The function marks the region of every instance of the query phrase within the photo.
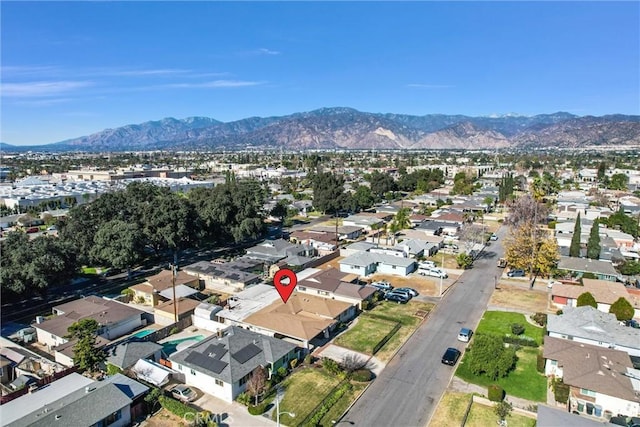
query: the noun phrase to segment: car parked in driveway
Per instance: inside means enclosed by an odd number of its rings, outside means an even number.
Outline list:
[[[415,290],[415,289],[407,287],[401,287],[403,288],[398,288],[394,289],[394,291],[398,291],[405,292],[409,293],[411,297],[415,297],[419,295],[418,291]]]
[[[496,234],[492,234],[490,237],[491,242],[492,241],[496,241],[498,240],[498,236]]]
[[[443,364],[448,364],[446,365],[454,366],[459,358],[461,354],[461,352],[455,348],[451,347],[449,347],[445,352],[441,360]]]
[[[458,340],[464,342],[469,342],[473,334],[472,330],[468,328],[461,328],[461,329],[458,336]]]
[[[197,399],[198,393],[191,388],[185,385],[178,385],[171,389],[171,393],[174,398],[181,401],[186,402],[192,402]]]
[[[386,293],[385,296],[388,295],[400,295],[410,300],[413,296],[411,293],[405,290],[397,289],[395,289],[391,291]]]
[[[394,289],[394,287],[389,283],[385,281],[381,281],[377,282],[374,282],[369,285],[372,286],[383,291],[390,291]]]
[[[418,270],[418,274],[424,275],[425,276],[429,276],[441,278],[448,278],[448,276],[446,272],[438,268],[434,268],[422,269],[422,268]]]
[[[389,293],[384,296],[386,301],[395,302],[399,304],[404,304],[408,302],[409,300],[410,299],[406,297],[401,294],[397,294]]]
[[[515,270],[510,270],[507,274],[508,277],[525,277],[525,273],[524,270],[520,269],[513,269]]]

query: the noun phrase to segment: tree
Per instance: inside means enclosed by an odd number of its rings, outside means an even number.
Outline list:
[[[508,205],[510,212],[508,217],[505,222],[513,228],[517,229],[524,224],[532,226],[540,223],[548,217],[548,210],[547,206],[537,201],[530,195],[526,194]]]
[[[469,267],[473,264],[473,258],[468,254],[464,252],[463,252],[459,254],[458,254],[456,258],[457,265],[461,268],[465,269]]]
[[[580,242],[581,230],[580,213],[578,213],[574,227],[573,234],[569,250],[569,256],[574,257],[581,257],[581,249]]]
[[[482,243],[486,238],[484,232],[484,227],[476,224],[470,223],[465,223],[459,233],[459,237],[461,242],[463,243],[467,253],[469,253],[473,248],[475,244]]]
[[[624,213],[622,206],[616,213],[602,220],[609,228],[618,228],[622,231],[629,234],[636,238],[640,235],[640,227],[637,220]]]
[[[94,237],[94,245],[92,249],[93,258],[103,262],[112,267],[119,269],[125,269],[129,272],[134,265],[139,262],[144,251],[144,244],[143,235],[136,224],[127,222],[117,219],[108,222],[102,225]]]
[[[626,174],[622,173],[618,173],[611,176],[609,182],[608,188],[614,190],[626,190],[628,184],[629,178]]]
[[[99,323],[94,319],[90,318],[86,318],[76,322],[69,326],[67,338],[77,340],[73,348],[74,356],[73,355],[74,364],[78,366],[81,370],[92,370],[96,369],[98,365],[106,360],[106,354],[103,349],[98,347],[96,339],[97,333],[100,328]]]
[[[587,258],[592,259],[599,259],[600,255],[601,248],[600,244],[599,227],[599,222],[597,218],[593,222],[591,229],[590,234],[587,245]]]
[[[600,162],[597,169],[597,178],[600,182],[605,176],[606,172],[606,164],[603,160],[603,162]]]
[[[368,209],[372,207],[375,201],[374,197],[370,188],[370,187],[363,185],[359,185],[356,190],[352,197],[356,209]]]
[[[621,265],[618,268],[621,274],[628,275],[640,275],[640,262],[631,260],[625,262]]]
[[[346,197],[344,193],[344,178],[329,172],[322,172],[311,176],[312,183],[314,207],[321,212],[330,213],[334,213],[343,208],[346,202]]]
[[[597,302],[594,297],[590,292],[585,292],[578,296],[576,304],[577,307],[588,306],[590,306],[597,309]]]
[[[477,334],[473,344],[469,352],[469,369],[476,375],[486,375],[489,379],[494,380],[498,378],[507,376],[509,372],[513,369],[517,360],[515,348],[511,346],[506,348],[500,336],[489,334]]]
[[[623,297],[620,297],[612,304],[609,310],[609,313],[615,314],[618,321],[624,321],[631,320],[635,314],[635,310],[629,301]]]
[[[246,387],[247,391],[255,400],[255,405],[258,405],[258,401],[260,394],[264,391],[266,384],[266,374],[264,368],[258,366],[252,373],[248,381]]]
[[[390,175],[382,173],[378,171],[374,171],[370,176],[369,179],[371,191],[378,199],[382,199],[385,194],[389,192],[393,192],[397,190],[397,184]]]
[[[504,424],[504,419],[505,421],[506,417],[510,415],[513,409],[512,404],[507,401],[502,401],[494,405],[494,413],[499,417],[501,424]]]
[[[284,200],[279,200],[274,207],[270,210],[270,215],[279,219],[283,223],[288,214],[288,201]]]
[[[411,212],[409,208],[401,208],[396,214],[391,222],[389,226],[389,230],[394,236],[401,230],[409,228],[411,224],[410,219],[410,212]]]

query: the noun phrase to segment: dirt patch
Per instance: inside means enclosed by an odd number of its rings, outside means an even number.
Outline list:
[[[494,292],[490,300],[489,305],[526,311],[531,313],[540,312],[544,313],[548,311],[548,293],[544,291],[525,289],[500,282],[498,288]]]
[[[339,270],[340,268],[339,262],[345,258],[346,257],[340,256],[339,256],[323,264],[318,265],[316,268],[323,270],[327,269],[332,268]]]
[[[175,415],[165,409],[163,409],[151,417],[146,420],[144,425],[147,427],[165,427],[186,426],[189,424],[182,419]]]
[[[382,274],[374,274],[369,281],[378,281],[385,280],[395,287],[411,287],[418,291],[420,295],[429,296],[438,296],[440,289],[440,279],[433,277],[419,275],[415,273],[409,276],[398,276]],[[449,278],[443,280],[442,291],[445,292],[448,287],[452,285],[458,276],[454,275],[450,275]]]

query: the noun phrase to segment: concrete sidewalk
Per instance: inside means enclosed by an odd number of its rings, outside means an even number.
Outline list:
[[[466,393],[476,393],[487,397],[488,391],[486,387],[468,383],[459,378],[454,376],[449,386],[449,390],[451,390]],[[543,404],[548,402],[537,402],[508,395],[504,398],[511,403],[515,407],[523,409],[527,409],[539,404]],[[555,406],[554,400],[550,405]]]
[[[245,427],[250,426],[276,426],[275,422],[268,418],[263,416],[254,416],[248,413],[247,407],[237,402],[230,403],[206,394],[204,394],[201,398],[192,403],[203,410],[209,411],[213,414],[218,415],[222,421],[217,424],[220,426],[241,426]]]

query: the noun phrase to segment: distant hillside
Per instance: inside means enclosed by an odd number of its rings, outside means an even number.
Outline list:
[[[420,116],[387,113],[383,114],[361,112],[350,108],[338,107],[321,109],[278,117],[254,117],[226,123],[204,117],[194,117],[180,120],[172,118],[109,129],[87,136],[38,147],[54,151],[80,150],[85,151],[125,151],[162,149],[185,150],[208,150],[222,148],[267,147],[293,149],[343,148],[348,149],[480,149],[546,147],[571,148],[596,145],[640,145],[640,116],[611,115],[599,117],[586,116],[582,117],[562,112],[532,116],[507,115],[498,117],[476,117],[435,114]],[[3,149],[34,149],[34,147],[13,147],[3,144]]]

